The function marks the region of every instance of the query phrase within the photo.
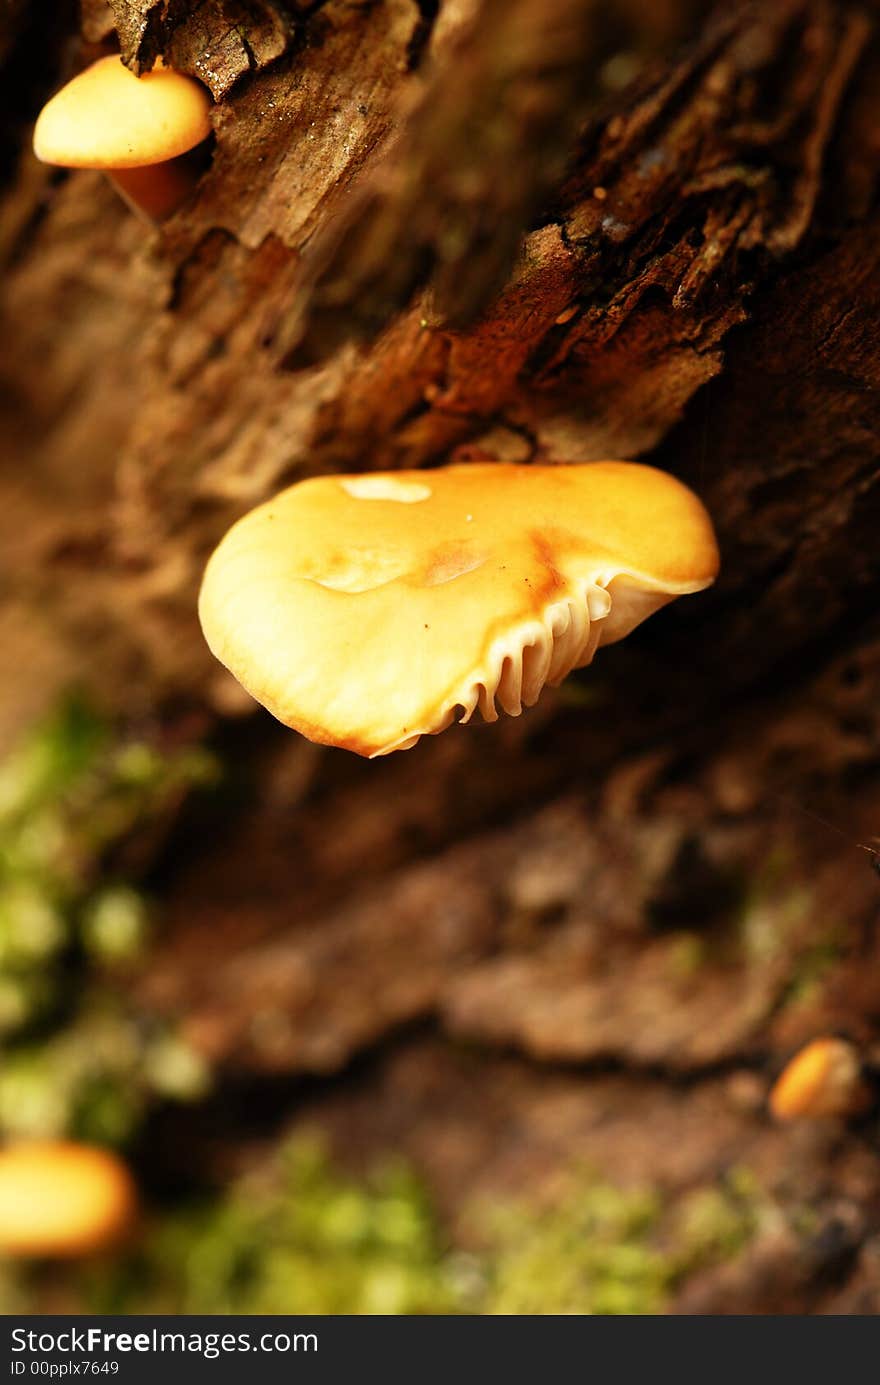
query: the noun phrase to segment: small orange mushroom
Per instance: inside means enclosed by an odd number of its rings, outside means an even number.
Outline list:
[[[92,64],[52,97],[39,115],[34,132],[34,152],[42,162],[68,167],[104,170],[128,204],[151,221],[161,221],[171,215],[191,193],[195,176],[183,156],[211,134],[211,99],[205,88],[193,79],[158,64],[154,70],[138,78],[116,57],[106,57]]]
[[[137,1196],[133,1180],[124,1164],[114,1154],[100,1148],[64,1141],[23,1141],[0,1150],[0,1254],[21,1257],[77,1257],[108,1248],[119,1241],[134,1223],[137,1213]]]
[[[340,746],[370,757],[413,746],[422,734],[439,733],[456,718],[467,722],[478,709],[487,722],[498,719],[497,703],[511,716],[536,702],[544,685],[558,685],[571,670],[590,663],[598,646],[621,639],[645,618],[676,597],[708,587],[718,571],[718,554],[710,520],[696,495],[666,473],[641,465],[611,461],[579,465],[542,466],[475,464],[435,470],[314,478],[295,485],[244,517],[226,535],[208,563],[200,598],[200,616],[208,645],[246,689],[278,718],[314,741]]]
[[[870,1091],[863,1077],[863,1068],[858,1052],[852,1044],[842,1038],[822,1037],[811,1041],[789,1061],[773,1086],[768,1099],[771,1112],[777,1120],[784,1122],[852,1116],[863,1112],[870,1102]]]

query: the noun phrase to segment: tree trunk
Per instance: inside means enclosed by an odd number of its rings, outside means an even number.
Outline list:
[[[781,1061],[814,1034],[843,1031],[870,1061],[880,1012],[879,883],[863,844],[880,830],[880,545],[880,354],[880,214],[877,195],[880,63],[872,9],[835,0],[600,5],[592,0],[253,0],[164,5],[155,0],[88,0],[79,19],[59,0],[48,22],[13,4],[0,29],[0,57],[15,81],[2,118],[20,144],[0,210],[3,590],[0,639],[15,659],[0,696],[2,742],[74,682],[118,717],[209,733],[248,781],[243,807],[191,817],[162,857],[163,937],[131,994],[143,1011],[175,1016],[233,1091],[242,1083],[275,1121],[314,1117],[356,1162],[396,1143],[422,1166],[459,1237],[463,1189],[535,1189],[573,1159],[671,1191],[709,1182],[728,1164],[748,1164],[784,1210],[811,1204],[814,1233],[755,1242],[737,1263],[682,1290],[680,1311],[876,1311],[880,1301],[875,1127],[798,1136],[771,1126],[762,1102]],[[314,472],[424,466],[448,460],[582,461],[605,457],[648,458],[699,491],[717,523],[724,569],[712,592],[676,604],[516,721],[455,730],[377,763],[313,747],[257,711],[203,647],[194,602],[205,556],[234,519],[284,485]],[[115,38],[128,64],[143,71],[159,56],[206,82],[215,98],[215,143],[193,199],[157,231],[134,219],[99,174],[43,169],[28,152],[28,125],[45,95]],[[249,1136],[216,1117],[200,1158]],[[293,1090],[290,1077],[328,1079]]]

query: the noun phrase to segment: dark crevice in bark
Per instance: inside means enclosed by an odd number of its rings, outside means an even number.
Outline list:
[[[23,137],[44,102],[65,73],[67,45],[76,20],[76,0],[51,0],[51,3],[36,6],[28,4],[12,11],[6,51],[0,50],[0,66],[3,78],[0,88],[0,191],[15,174]]]
[[[442,0],[414,0],[419,16],[407,47],[406,61],[409,70],[415,70],[420,66],[424,54],[430,42],[432,33],[441,8]]]

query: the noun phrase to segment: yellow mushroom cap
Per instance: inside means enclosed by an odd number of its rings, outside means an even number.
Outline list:
[[[138,78],[115,56],[99,59],[53,96],[39,114],[34,133],[34,151],[39,160],[55,165],[106,170],[136,168],[164,162],[188,151],[211,134],[211,99],[206,89],[193,79],[162,66]]]
[[[413,745],[420,735],[442,730],[457,716],[467,721],[477,708],[489,722],[497,718],[496,700],[512,716],[535,703],[544,684],[557,685],[572,669],[589,663],[598,645],[620,639],[649,614],[676,596],[706,587],[717,573],[718,555],[710,520],[695,495],[668,473],[621,461],[562,466],[466,465],[428,471],[314,478],[293,486],[240,520],[224,538],[208,563],[200,598],[200,616],[208,645],[248,691],[277,717],[313,740],[373,756]]]
[[[63,1141],[25,1141],[0,1150],[0,1255],[68,1257],[87,1254],[113,1244],[130,1227],[136,1215],[137,1199],[134,1184],[124,1164],[107,1150]]]
[[[776,1119],[784,1122],[802,1119],[818,1119],[856,1114],[865,1107],[870,1094],[862,1078],[862,1066],[858,1053],[852,1044],[840,1038],[824,1037],[812,1041],[796,1054],[786,1066],[772,1088],[769,1098],[770,1109]]]

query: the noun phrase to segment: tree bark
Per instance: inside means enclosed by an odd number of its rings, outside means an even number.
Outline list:
[[[82,43],[64,4],[39,36],[15,5],[0,32],[0,60],[26,74],[9,131],[24,141],[0,210],[4,270],[0,378],[5,454],[0,512],[5,592],[0,638],[16,661],[0,703],[0,741],[76,680],[122,719],[198,720],[249,776],[245,806],[218,821],[206,808],[164,860],[164,939],[132,993],[146,1012],[175,1014],[228,1081],[263,1093],[278,1122],[291,1116],[290,1076],[338,1076],[300,1100],[350,1150],[398,1142],[426,1169],[454,1226],[461,1183],[531,1187],[573,1156],[672,1188],[712,1178],[726,1161],[752,1162],[783,1206],[812,1199],[821,1226],[847,1212],[848,1250],[830,1269],[812,1241],[753,1248],[738,1273],[687,1290],[681,1311],[877,1311],[880,1278],[866,1247],[877,1230],[878,1165],[854,1134],[810,1137],[797,1146],[798,1190],[785,1178],[792,1142],[762,1115],[762,1086],[787,1053],[815,1033],[844,1029],[870,1056],[880,1005],[875,933],[880,887],[858,845],[880,830],[880,629],[878,625],[880,212],[877,197],[880,66],[873,10],[838,0],[603,6],[586,0],[180,3],[88,0]],[[695,486],[718,523],[724,571],[712,593],[677,604],[516,722],[453,732],[371,765],[307,745],[254,710],[202,645],[194,605],[203,559],[233,519],[287,483],[315,472],[421,466],[449,460],[581,461],[610,456],[650,458]],[[193,200],[155,233],[133,220],[98,174],[40,169],[26,149],[26,118],[55,84],[114,38],[139,72],[161,57],[206,82],[215,98],[215,144]],[[466,1071],[456,1058],[463,1041],[477,1053]]]

